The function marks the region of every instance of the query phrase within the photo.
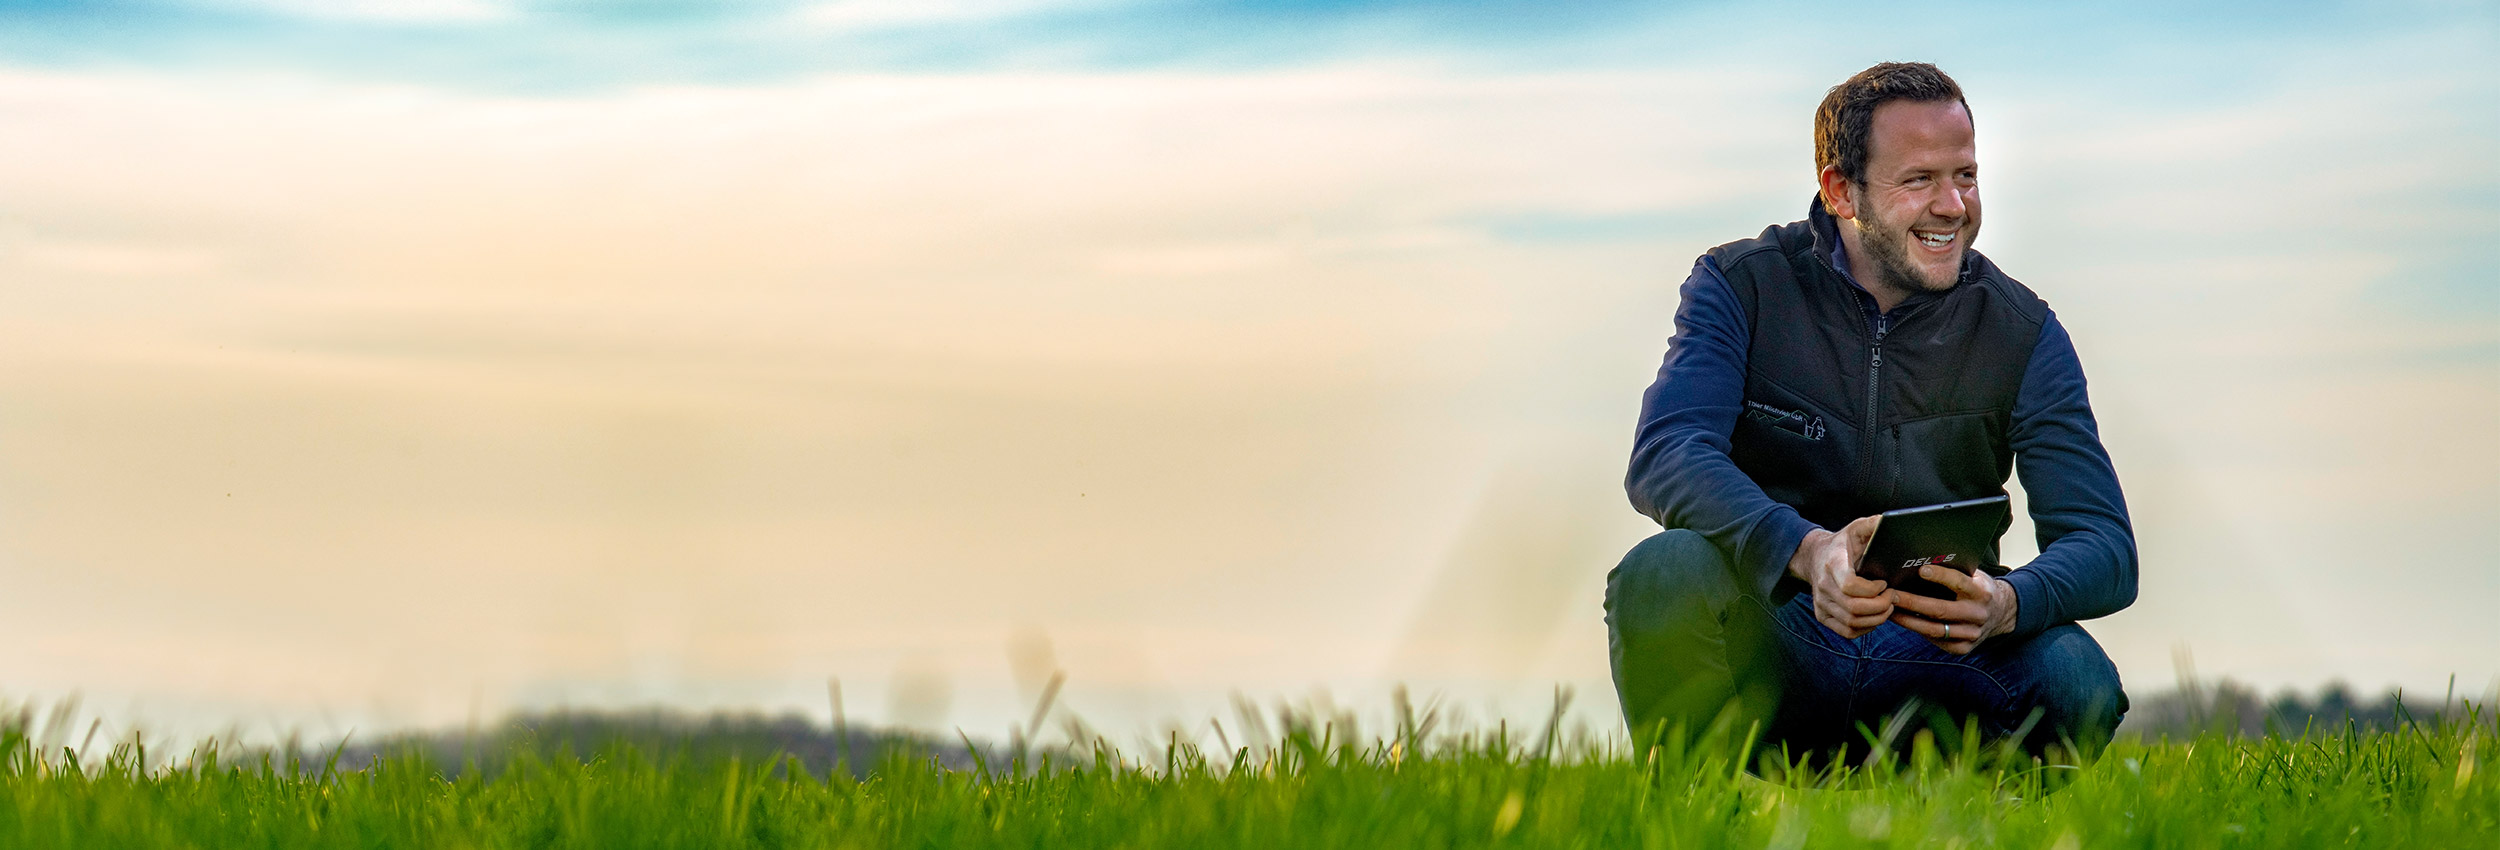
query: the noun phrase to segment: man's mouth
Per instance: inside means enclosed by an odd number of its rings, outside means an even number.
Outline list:
[[[1941,250],[1950,247],[1955,241],[1958,235],[1958,231],[1944,231],[1940,232],[1922,231],[1913,231],[1912,233],[1922,245],[1931,249]]]

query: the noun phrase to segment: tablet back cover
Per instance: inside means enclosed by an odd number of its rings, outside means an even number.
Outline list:
[[[1860,575],[1881,579],[1899,590],[1940,598],[1953,598],[1954,594],[1942,586],[1916,577],[1919,565],[1935,563],[1968,573],[1978,569],[2001,575],[2003,571],[1994,561],[1995,541],[2009,514],[2009,500],[2005,495],[1972,500],[1885,512],[1877,533],[1859,567]]]

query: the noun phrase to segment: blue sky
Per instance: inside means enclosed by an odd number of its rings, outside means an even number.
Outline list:
[[[553,91],[641,85],[763,83],[825,72],[1256,68],[1348,60],[1408,59],[1486,68],[1653,67],[1703,62],[1782,66],[1875,43],[1912,48],[1951,45],[1969,61],[2024,66],[2039,74],[2161,81],[2161,100],[2192,106],[2200,96],[2234,90],[2270,73],[2263,56],[2436,25],[2462,39],[2490,36],[2493,14],[2485,3],[2417,2],[1929,4],[1932,14],[1842,18],[1832,6],[1800,3],[1431,3],[1061,2],[510,2],[506,0],[372,0],[334,4],[276,0],[106,0],[0,3],[10,64],[76,68],[257,69],[493,91]]]

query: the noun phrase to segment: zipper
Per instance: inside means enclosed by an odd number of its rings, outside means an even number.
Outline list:
[[[1890,467],[1890,485],[1888,501],[1893,504],[1898,504],[1900,497],[1899,490],[1901,481],[1900,434],[1900,425],[1897,423],[1889,428],[1893,451]]]
[[[1876,447],[1873,442],[1877,433],[1877,413],[1879,382],[1882,363],[1882,343],[1889,326],[1888,316],[1878,312],[1874,318],[1870,350],[1870,360],[1866,407],[1867,412],[1861,432],[1868,441],[1862,465],[1862,480],[1870,489],[1873,484]]]

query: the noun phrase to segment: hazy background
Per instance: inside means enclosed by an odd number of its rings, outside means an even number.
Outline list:
[[[1988,225],[1977,246],[2050,300],[2076,338],[2141,537],[2142,600],[2091,626],[2137,692],[2169,686],[2180,646],[2203,672],[2259,685],[2487,691],[2500,675],[2500,279],[2500,14],[2490,2],[1958,4],[1261,3],[134,0],[0,3],[0,664],[0,696],[51,700],[76,691],[116,724],[323,734],[447,723],[554,704],[826,710],[826,677],[841,676],[853,719],[995,735],[1021,714],[1051,666],[1070,674],[1065,704],[1110,731],[1201,721],[1241,695],[1381,707],[1397,681],[1477,711],[1536,716],[1561,682],[1598,721],[1612,712],[1599,607],[1605,569],[1650,530],[1619,489],[1638,399],[1663,353],[1677,286],[1697,252],[1801,216],[1812,191],[1810,115],[1825,88],[1876,60],[1934,60],[1964,83],[1977,115]]]

